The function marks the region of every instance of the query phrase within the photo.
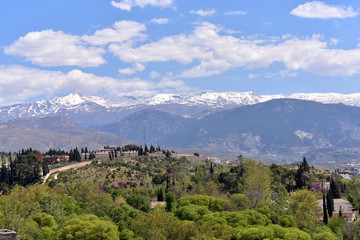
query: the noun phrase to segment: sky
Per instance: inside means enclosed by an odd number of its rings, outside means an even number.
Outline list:
[[[360,0],[303,1],[295,0],[191,0],[13,0],[1,0],[0,5],[0,105],[5,105],[40,100],[75,93],[111,98],[124,95],[149,96],[159,93],[184,93],[204,91],[222,92],[226,91],[239,92],[253,91],[264,94],[281,94],[323,92],[352,93],[360,92]]]

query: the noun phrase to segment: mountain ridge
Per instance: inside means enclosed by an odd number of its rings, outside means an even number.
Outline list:
[[[83,127],[92,127],[103,124],[108,124],[118,121],[134,112],[147,108],[154,108],[158,110],[188,118],[201,118],[211,113],[222,110],[232,108],[238,106],[251,105],[275,99],[281,99],[288,98],[314,101],[324,103],[341,103],[351,106],[360,106],[360,93],[347,94],[331,93],[297,93],[289,95],[280,94],[274,95],[268,95],[251,92],[222,92],[218,93],[214,92],[204,91],[204,92],[188,94],[158,94],[148,97],[124,96],[113,98],[105,98],[94,96],[86,96],[75,93],[62,97],[56,97],[48,100],[44,100],[28,103],[18,104],[0,107],[0,122],[5,122],[13,119],[20,118],[41,117],[63,115],[71,119]]]

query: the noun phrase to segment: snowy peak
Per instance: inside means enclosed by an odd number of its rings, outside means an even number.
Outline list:
[[[331,93],[295,93],[297,94],[292,94],[287,97],[290,98],[302,100],[307,100],[319,102],[329,104],[333,104],[342,103],[346,105],[353,106],[360,106],[360,93],[347,94]]]
[[[252,92],[224,92],[220,93],[208,92],[204,92],[197,95],[192,96],[182,103],[184,104],[193,105],[201,104],[202,105],[209,105],[215,107],[222,107],[228,105],[250,105],[255,104],[260,102],[264,102],[276,98],[280,98],[283,96],[277,95],[263,95]]]
[[[297,93],[289,95],[280,94],[276,95],[266,95],[253,92],[211,92],[207,91],[205,92],[186,94],[157,94],[149,97],[131,96],[122,96],[114,98],[104,98],[96,96],[86,96],[76,93],[72,93],[63,97],[56,97],[49,100],[45,100],[29,103],[0,107],[0,122],[18,118],[40,117],[61,115],[70,116],[74,118],[82,118],[81,123],[91,121],[91,118],[103,119],[107,119],[109,114],[113,116],[107,120],[118,120],[139,109],[145,108],[148,106],[155,107],[159,107],[159,110],[187,117],[199,117],[204,116],[205,112],[209,113],[223,109],[227,109],[238,106],[251,105],[268,101],[273,99],[292,98],[290,99],[309,100],[329,104],[342,103],[346,105],[360,107],[360,93],[349,94],[329,93]],[[189,111],[190,108],[197,109],[199,114]],[[178,104],[175,108],[169,104]],[[79,113],[84,114],[79,117]]]
[[[35,103],[44,106],[49,106],[49,104],[58,108],[70,108],[68,109],[79,107],[79,105],[92,104],[96,104],[103,107],[108,108],[126,107],[140,105],[146,105],[175,104],[180,104],[190,106],[203,105],[215,108],[222,108],[226,106],[232,106],[251,105],[275,99],[287,98],[303,100],[309,100],[324,103],[328,103],[332,104],[341,103],[351,106],[360,106],[360,93],[349,94],[329,93],[297,93],[289,95],[280,94],[276,95],[266,95],[253,92],[200,92],[202,93],[190,94],[159,94],[149,97],[125,96],[115,98],[107,99],[95,96],[83,96],[75,92],[63,97],[58,97],[48,100],[43,100]]]

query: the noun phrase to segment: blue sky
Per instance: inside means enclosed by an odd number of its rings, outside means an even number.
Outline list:
[[[65,95],[72,92],[107,97],[126,95],[150,95],[158,93],[178,93],[208,90],[217,92],[226,91],[253,91],[266,94],[287,94],[301,92],[327,92],[350,93],[360,92],[359,74],[360,70],[360,1],[341,1],[255,0],[249,1],[219,0],[86,0],[35,0],[2,0],[0,4],[0,105],[31,101]]]

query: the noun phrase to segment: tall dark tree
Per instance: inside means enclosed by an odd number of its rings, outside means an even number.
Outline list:
[[[75,152],[75,161],[80,162],[81,160],[81,156],[79,151],[77,147],[76,148],[74,152]]]
[[[0,172],[0,182],[5,182],[3,183],[9,184],[9,171],[5,164],[5,163],[3,160]]]
[[[164,192],[162,188],[161,187],[158,191],[157,196],[157,201],[164,201]]]
[[[138,151],[138,156],[143,156],[144,154],[144,152],[142,147],[141,145]]]
[[[310,167],[307,162],[307,161],[304,156],[303,161],[299,166],[298,170],[297,170],[295,178],[296,182],[296,188],[298,189],[306,187],[309,187],[310,181]]]
[[[50,170],[46,161],[44,160],[42,163],[43,176],[46,176],[50,171]]]
[[[323,194],[323,219],[325,226],[328,222],[328,218],[327,209],[325,195],[325,191]]]
[[[341,198],[341,181],[338,175],[332,175],[330,179],[330,187],[332,194],[333,198],[338,199],[336,198]]]
[[[70,149],[69,156],[69,161],[75,161],[74,153],[72,149]]]
[[[333,199],[331,190],[329,191],[328,192],[326,196],[327,204],[327,209],[329,217],[332,217],[334,210],[334,201]]]
[[[341,206],[340,205],[339,212],[339,217],[343,217],[342,212],[343,211]]]
[[[214,172],[213,163],[214,162],[211,162],[210,167],[210,172],[212,176]]]

